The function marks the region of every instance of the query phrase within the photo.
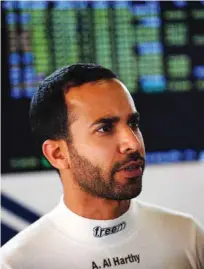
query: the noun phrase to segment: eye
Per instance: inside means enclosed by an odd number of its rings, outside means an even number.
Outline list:
[[[97,130],[97,131],[101,133],[110,133],[113,129],[113,125],[111,124],[106,124],[102,126]]]
[[[133,122],[129,122],[129,124],[128,124],[132,130],[135,130],[139,128],[139,122],[137,121],[131,121]]]

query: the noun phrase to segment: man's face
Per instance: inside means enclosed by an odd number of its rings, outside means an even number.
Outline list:
[[[142,176],[145,164],[144,163],[145,150],[142,135],[138,127],[139,119],[134,103],[128,91],[122,83],[116,79],[99,81],[94,83],[87,83],[79,87],[74,87],[70,89],[65,98],[68,105],[68,110],[70,109],[72,113],[72,122],[69,128],[72,138],[72,143],[68,145],[71,162],[70,166],[70,170],[75,180],[82,190],[94,196],[114,200],[124,200],[133,198],[140,194],[142,186]]]

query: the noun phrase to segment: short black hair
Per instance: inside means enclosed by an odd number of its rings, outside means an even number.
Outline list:
[[[101,80],[107,80],[111,79],[118,78],[112,71],[99,65],[95,64],[78,63],[68,66],[63,67],[57,70],[42,81],[38,87],[31,101],[29,113],[31,129],[34,137],[39,147],[41,147],[44,141],[48,139],[52,139],[55,140],[60,139],[64,139],[69,140],[70,136],[69,131],[69,109],[65,101],[65,95],[71,87],[79,86],[85,83],[91,82],[95,82]]]

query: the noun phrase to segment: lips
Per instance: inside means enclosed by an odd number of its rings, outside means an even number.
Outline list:
[[[122,167],[122,168],[117,171],[121,173],[124,175],[124,176],[129,178],[133,177],[137,177],[141,176],[143,172],[143,168],[144,164],[143,161],[139,161],[135,162],[130,162],[127,164],[123,166]]]
[[[143,161],[140,160],[136,162],[134,161],[130,162],[123,166],[117,171],[126,170],[124,171],[128,170],[130,171],[136,169],[142,168],[144,164]]]

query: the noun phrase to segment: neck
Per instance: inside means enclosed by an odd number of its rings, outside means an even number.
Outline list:
[[[73,212],[81,216],[89,219],[102,220],[109,220],[117,218],[124,214],[129,208],[130,204],[130,200],[124,200],[118,201],[114,200],[110,200],[99,197],[95,197],[81,190],[78,186],[74,185],[70,186],[71,185],[67,186],[63,183],[64,191],[64,202],[67,207]]]

